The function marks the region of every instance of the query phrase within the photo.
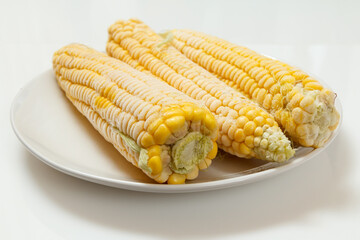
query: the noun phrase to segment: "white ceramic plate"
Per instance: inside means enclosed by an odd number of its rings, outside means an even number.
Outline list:
[[[57,84],[52,70],[48,70],[34,79],[20,91],[14,100],[11,110],[11,120],[14,131],[19,139],[31,153],[48,165],[64,173],[89,181],[109,186],[138,191],[172,193],[201,191],[224,188],[254,182],[281,173],[299,165],[312,158],[326,148],[339,132],[339,126],[326,145],[320,149],[304,148],[298,149],[295,156],[288,162],[284,164],[268,163],[263,161],[251,159],[241,159],[228,154],[222,154],[220,158],[214,160],[210,168],[199,173],[199,177],[195,180],[183,185],[156,184],[138,169],[124,159],[111,144],[105,141],[102,137],[91,125],[86,118],[81,115],[65,97]],[[342,108],[337,98],[336,106],[342,117]]]

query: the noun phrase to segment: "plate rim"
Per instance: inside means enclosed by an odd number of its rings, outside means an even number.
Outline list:
[[[247,184],[262,180],[268,177],[277,175],[283,172],[296,167],[304,163],[313,158],[328,147],[340,132],[343,119],[343,108],[338,95],[336,99],[337,109],[340,115],[339,123],[337,127],[333,132],[325,147],[317,148],[308,153],[306,158],[300,159],[295,159],[287,164],[282,165],[272,168],[249,174],[206,182],[177,185],[173,185],[154,183],[145,183],[114,179],[84,172],[57,164],[45,156],[30,144],[17,128],[15,121],[15,111],[25,90],[29,88],[32,84],[48,74],[53,74],[52,68],[44,71],[36,76],[22,87],[20,89],[12,100],[10,111],[10,120],[13,131],[19,140],[30,153],[47,165],[61,172],[71,176],[95,183],[112,187],[135,191],[159,193],[176,193],[197,192],[221,189]],[[327,87],[331,89],[324,81],[317,80]]]

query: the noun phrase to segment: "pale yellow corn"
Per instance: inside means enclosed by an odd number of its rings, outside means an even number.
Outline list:
[[[215,152],[217,147],[214,143],[218,133],[218,128],[215,119],[209,111],[187,96],[155,78],[140,72],[120,61],[82,45],[72,44],[58,50],[53,57],[53,68],[60,87],[65,91],[66,95],[82,114],[86,116],[93,125],[104,137],[108,141],[112,143],[127,160],[144,171],[148,176],[161,183],[173,179],[178,179],[170,182],[183,183],[186,179],[186,174],[194,170],[176,170],[171,154],[176,144],[187,138],[191,132],[199,132],[200,136],[211,138],[209,153]],[[185,114],[191,111],[204,111],[204,115],[199,120]],[[145,166],[141,159],[142,153],[146,155]],[[203,159],[194,165],[195,172]],[[174,173],[185,177],[171,177]],[[197,125],[196,129],[191,128],[193,124]],[[194,179],[194,174],[189,177]],[[211,153],[212,158],[216,157]]]
[[[335,94],[330,90],[325,88],[317,81],[302,71],[298,69],[281,62],[259,54],[247,48],[235,45],[221,39],[197,32],[186,30],[174,30],[170,33],[173,38],[171,44],[193,61],[216,75],[229,86],[238,90],[250,98],[258,103],[264,108],[274,115],[276,120],[293,140],[304,146],[311,147],[320,147],[326,142],[337,125],[339,121],[339,115],[334,106]]]
[[[219,136],[217,140],[219,147],[228,152],[241,157],[249,158],[254,157],[266,160],[280,162],[289,159],[294,153],[289,141],[281,131],[273,117],[256,104],[245,98],[242,94],[223,83],[213,75],[190,60],[173,47],[163,42],[163,39],[142,22],[132,19],[127,21],[118,21],[109,28],[109,40],[107,44],[107,53],[111,56],[121,60],[141,71],[159,78],[173,87],[205,105],[214,115],[220,128]],[[194,111],[186,109],[186,115],[198,120],[208,117],[200,109]],[[272,149],[259,143],[265,139],[271,143]],[[197,129],[197,125],[193,124],[192,128]],[[206,165],[204,161],[202,167]]]

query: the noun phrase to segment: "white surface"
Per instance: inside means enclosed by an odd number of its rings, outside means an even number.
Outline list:
[[[7,239],[167,239],[171,238],[208,239],[360,239],[360,152],[359,97],[360,35],[358,28],[360,21],[360,1],[218,1],[130,1],[108,1],[104,3],[92,1],[28,1],[0,1],[0,49],[1,97],[0,140],[1,166],[0,185],[2,192],[0,200],[0,239]],[[221,36],[231,41],[243,44],[272,56],[287,60],[321,77],[332,86],[341,98],[344,112],[344,119],[341,132],[328,149],[312,160],[295,169],[265,181],[229,189],[199,193],[179,194],[160,194],[132,192],[98,185],[74,178],[54,170],[33,157],[16,138],[11,129],[9,118],[10,105],[17,91],[35,76],[51,67],[51,56],[54,51],[70,42],[82,42],[100,50],[104,49],[107,26],[119,18],[133,17],[141,18],[158,31],[176,27],[191,28]]]
[[[229,154],[222,154],[220,159],[214,159],[210,168],[200,172],[199,177],[187,184],[177,185],[157,184],[140,171],[127,162],[125,158],[121,156],[111,144],[107,143],[83,116],[66,99],[62,91],[58,86],[52,68],[38,75],[19,92],[12,103],[11,114],[11,123],[14,131],[18,138],[30,152],[45,163],[62,172],[89,181],[109,186],[137,191],[167,193],[175,193],[196,192],[219,189],[251,183],[268,178],[289,170],[302,164],[315,157],[320,153],[328,148],[341,129],[342,117],[342,108],[338,97],[335,104],[340,115],[339,125],[325,145],[318,149],[298,147],[294,157],[282,164],[248,159],[241,159]]]

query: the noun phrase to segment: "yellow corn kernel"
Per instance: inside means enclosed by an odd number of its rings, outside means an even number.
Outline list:
[[[292,75],[294,76],[296,80],[300,80],[305,79],[308,75],[302,71],[295,71]]]
[[[260,79],[258,81],[258,85],[261,87],[263,87],[265,82],[266,82],[269,77],[270,76],[266,75],[264,76]]]
[[[292,90],[293,86],[291,84],[287,83],[286,83],[280,87],[280,93],[284,96],[285,96]]]
[[[227,132],[228,135],[231,140],[235,139],[234,138],[235,133],[238,128],[236,125],[231,125]]]
[[[112,103],[103,97],[99,96],[97,97],[96,98],[94,103],[96,107],[100,109],[104,109],[110,105]]]
[[[303,79],[302,82],[303,86],[307,85],[308,83],[317,82],[316,80],[310,77],[307,77]]]
[[[283,104],[283,99],[282,101],[283,96],[279,93],[277,94],[275,94],[272,101],[272,109],[275,109],[282,108]]]
[[[236,121],[236,123],[239,128],[243,128],[245,125],[249,120],[248,118],[244,116],[240,116]]]
[[[291,99],[289,105],[290,103],[290,106],[294,107],[298,106],[303,99],[304,97],[304,95],[300,93],[296,93]]]
[[[193,117],[192,121],[195,122],[201,121],[205,116],[206,114],[205,110],[201,108],[195,108],[193,112]]]
[[[275,74],[276,79],[280,79],[287,75],[287,71],[283,70],[278,72]]]
[[[216,128],[217,124],[215,119],[212,114],[207,113],[204,120],[205,126],[210,130],[212,130]]]
[[[265,118],[261,116],[258,116],[253,120],[254,122],[257,126],[261,126],[265,124]]]
[[[295,132],[296,127],[297,125],[294,120],[295,119],[289,119],[287,122],[285,127],[290,134],[294,134]]]
[[[171,108],[167,109],[165,112],[164,110],[163,116],[165,119],[168,118],[175,116],[184,116],[184,112],[181,109],[177,108]]]
[[[280,119],[280,123],[283,124],[281,125],[285,127],[288,122],[289,122],[291,117],[289,112],[287,111],[282,111]]]
[[[262,88],[263,89],[260,89],[257,95],[256,101],[260,104],[262,104],[266,94],[266,89]]]
[[[240,142],[244,141],[245,137],[245,134],[243,129],[237,129],[234,135],[234,138],[236,142]]]
[[[248,136],[253,134],[256,127],[257,127],[255,123],[252,121],[250,121],[246,123],[244,127],[244,131],[245,135],[247,135]]]
[[[243,105],[239,111],[239,115],[244,115],[251,110],[255,109],[254,108],[253,106]]]
[[[194,111],[193,106],[183,106],[183,108],[182,109],[185,114],[185,119],[189,121],[190,119],[191,121],[193,117],[193,113]]]
[[[300,103],[300,107],[304,109],[306,111],[310,113],[314,113],[316,110],[316,104],[314,104],[314,99],[312,97],[308,96],[304,97]]]
[[[307,90],[321,90],[324,88],[317,82],[310,82],[306,84],[304,88]]]
[[[255,137],[254,140],[254,147],[259,147],[260,145],[261,137]]]
[[[260,88],[258,87],[256,89],[255,87],[255,91],[254,89],[251,96],[253,99],[256,99],[258,94],[260,90]],[[239,90],[241,89],[236,89]]]
[[[168,138],[171,134],[171,132],[167,127],[165,124],[161,124],[157,129],[154,134],[154,139],[157,144],[164,144]]]
[[[161,149],[159,145],[154,145],[147,149],[148,153],[148,157],[150,158],[154,156],[160,156],[161,152]]]
[[[169,176],[169,178],[167,182],[169,184],[184,184],[186,179],[186,175],[182,174],[174,173],[173,174]]]
[[[106,88],[106,94],[104,93],[107,98],[108,98],[112,103],[116,95],[117,90],[116,87],[112,86],[110,88],[109,86],[107,90]]]
[[[273,85],[269,90],[270,93],[274,95],[280,92],[280,84],[277,83]]]
[[[148,161],[148,165],[152,170],[152,175],[156,175],[162,172],[162,162],[160,157],[158,156],[155,156],[151,157]]]
[[[212,150],[208,153],[207,158],[212,159],[214,159],[216,157],[218,149],[217,143],[214,141],[213,142],[213,146]]]
[[[186,179],[191,180],[192,180],[198,177],[199,173],[199,168],[196,166],[194,166],[194,167],[190,172],[186,174]]]
[[[240,143],[235,141],[233,141],[232,144],[232,148],[234,151],[234,152],[238,151]]]
[[[245,143],[249,148],[253,148],[254,146],[254,136],[247,136],[245,139]]]
[[[141,140],[141,145],[146,148],[151,146],[155,144],[155,142],[153,136],[146,132],[142,137]]]
[[[292,110],[292,115],[295,122],[295,123],[300,124],[307,122],[304,120],[306,120],[304,115],[304,111],[301,108],[297,107]]]
[[[102,105],[101,108],[106,109],[108,107],[112,104],[110,101],[106,100],[104,100]]]
[[[251,152],[250,148],[248,146],[247,147],[245,143],[241,143],[239,146],[239,152],[245,155],[249,155]]]
[[[294,88],[287,94],[286,98],[287,96],[288,99],[292,99],[296,94],[300,93],[298,89]]]
[[[226,135],[222,135],[221,137],[221,141],[222,145],[226,146],[227,147],[231,146],[231,139]]]
[[[271,87],[275,82],[273,78],[268,78],[264,84],[264,88],[268,89],[271,88]]]
[[[211,165],[212,161],[211,159],[206,158],[198,164],[198,168],[201,170],[205,169],[209,167]]]
[[[274,126],[275,125],[275,121],[271,118],[267,118],[266,121],[266,123],[270,126]]]
[[[291,83],[289,84],[294,84],[295,82],[295,78],[293,76],[289,75],[287,75],[283,76],[280,80],[280,84]]]
[[[254,132],[254,136],[261,136],[263,134],[263,130],[262,127],[257,127]]]
[[[252,85],[255,84],[255,80],[251,79],[249,79],[246,83],[244,89],[245,92],[248,93]]]
[[[303,109],[304,108],[314,103],[314,98],[310,97],[311,96],[306,96],[301,100],[300,105]]]
[[[101,96],[97,96],[95,99],[94,104],[97,108],[100,108],[100,105],[102,101],[102,97]]]
[[[258,111],[254,110],[251,110],[246,113],[246,117],[250,120],[253,120],[257,115],[258,117]]]
[[[263,106],[265,109],[269,109],[271,108],[273,96],[271,94],[267,94],[263,102]]]
[[[165,120],[165,123],[168,128],[173,132],[177,131],[178,130],[183,126],[184,126],[185,122],[185,117],[183,116],[173,116]]]
[[[249,95],[251,96],[255,90],[256,89],[260,88],[259,87],[258,84],[254,83],[251,87],[249,91]]]
[[[154,133],[157,129],[163,122],[164,121],[160,118],[161,119],[158,119],[151,123],[148,128],[148,132],[151,134],[155,134]]]
[[[110,91],[112,86],[110,87],[109,85],[107,88],[106,86],[103,90],[103,95],[106,96],[107,96],[108,92]]]

